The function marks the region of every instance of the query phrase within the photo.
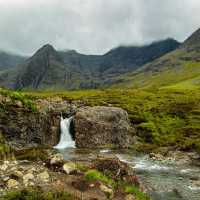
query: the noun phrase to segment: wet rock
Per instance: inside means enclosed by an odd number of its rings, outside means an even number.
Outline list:
[[[40,182],[48,182],[48,181],[50,177],[48,172],[46,171],[43,172],[37,175],[37,179],[38,178]]]
[[[5,164],[4,162],[4,164],[0,166],[0,170],[2,171],[6,171],[8,167],[8,164]]]
[[[162,161],[166,158],[164,156],[160,154],[150,153],[149,156],[151,159],[159,161]]]
[[[78,190],[82,192],[84,192],[88,190],[89,188],[89,183],[85,180],[76,180],[78,181],[73,181],[72,184],[73,187]]]
[[[62,154],[56,154],[52,156],[50,160],[50,164],[52,165],[56,165],[63,164],[64,163],[64,159]]]
[[[63,171],[67,174],[73,173],[72,172],[77,170],[75,163],[71,162],[67,162],[69,163],[65,163],[63,166]]]
[[[75,116],[74,120],[75,130],[76,143],[77,147],[84,148],[94,148],[101,147],[107,145],[113,145],[120,148],[127,148],[131,144],[133,136],[131,138],[131,134],[133,135],[134,131],[131,127],[129,123],[128,116],[127,112],[120,108],[110,107],[104,107],[99,106],[95,107],[86,107],[79,109]]]
[[[110,176],[111,175],[114,180],[123,180],[127,178],[132,175],[134,175],[133,169],[128,166],[129,165],[125,163],[120,161],[118,158],[107,158],[101,157],[103,158],[99,158],[94,162],[93,167],[93,168],[98,170]]]
[[[135,196],[130,194],[126,196],[125,199],[126,200],[136,200]]]
[[[126,200],[136,200],[135,196],[130,194],[126,196],[125,199]]]
[[[22,102],[20,101],[16,101],[15,103],[18,108],[22,108],[23,106]]]
[[[113,198],[113,194],[114,194],[112,189],[110,188],[105,185],[101,184],[100,186],[100,190],[103,192],[111,199]]]
[[[23,181],[26,183],[29,181],[34,179],[35,178],[33,174],[29,173],[23,176]]]
[[[6,182],[11,178],[8,176],[3,176],[2,179],[5,183]]]
[[[192,184],[196,187],[200,187],[200,180],[195,180],[197,181],[193,181]]]
[[[10,189],[13,189],[18,187],[19,186],[19,182],[13,179],[9,179],[7,183],[7,187]]]
[[[11,178],[17,179],[17,180],[22,178],[23,177],[23,173],[21,171],[15,170],[17,171],[13,171],[10,175]]]
[[[56,172],[64,170],[63,169],[64,160],[63,155],[58,153],[59,154],[56,154],[52,155],[50,159],[46,161],[48,162],[45,163],[45,166],[53,171],[58,171]]]
[[[128,175],[124,177],[124,180],[128,183],[139,187],[140,185],[140,183],[137,176],[135,175]]]

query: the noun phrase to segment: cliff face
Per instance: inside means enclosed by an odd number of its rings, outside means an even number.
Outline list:
[[[38,111],[34,111],[24,105],[21,101],[17,100],[13,100],[13,99],[7,96],[7,97],[1,95],[0,98],[1,111],[0,114],[0,130],[7,140],[8,141],[15,144],[28,146],[33,144],[40,145],[48,145],[53,146],[57,144],[60,136],[60,116],[61,112],[66,117],[73,114],[75,109],[74,105],[70,104],[69,102],[63,101],[59,99],[39,100],[35,102]]]

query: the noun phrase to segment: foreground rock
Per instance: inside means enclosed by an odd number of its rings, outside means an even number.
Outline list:
[[[133,194],[129,194],[124,186],[134,187],[141,191],[142,189],[135,174],[134,170],[125,163],[121,162],[118,158],[112,156],[106,157],[98,157],[90,162],[81,162],[63,161],[59,154],[55,154],[46,161],[47,165],[43,162],[39,161],[35,162],[25,161],[0,161],[0,197],[5,196],[6,192],[18,191],[16,199],[24,199],[24,195],[26,193],[31,200],[33,193],[29,192],[28,191],[35,190],[35,193],[45,193],[48,191],[52,192],[56,191],[65,192],[75,198],[71,199],[78,200],[82,199],[89,200],[106,200],[110,199],[117,200],[133,200],[137,199],[140,200],[139,196]],[[56,199],[61,200],[62,199],[56,196]],[[59,167],[55,170],[55,165]],[[23,193],[20,191],[27,191],[27,192]],[[6,197],[2,199],[2,200],[6,200]],[[7,166],[5,170],[5,165]]]
[[[119,148],[127,148],[131,144],[134,132],[129,123],[128,116],[127,112],[120,108],[110,107],[102,107],[99,106],[95,107],[86,107],[79,109],[75,116],[74,122],[75,124],[75,131],[76,143],[77,147],[84,148],[94,148],[112,145]],[[132,137],[131,136],[132,133]]]

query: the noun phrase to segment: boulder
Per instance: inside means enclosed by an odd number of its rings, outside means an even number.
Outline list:
[[[62,154],[58,153],[53,155],[50,157],[51,158],[47,160],[45,164],[45,166],[53,171],[58,171],[56,172],[61,171],[62,171],[63,166],[64,162],[64,158]]]
[[[136,200],[135,196],[131,194],[130,194],[126,196],[125,199],[126,200]]]
[[[58,153],[59,154],[56,154],[52,155],[52,156],[50,160],[50,164],[53,165],[63,164],[64,160],[64,159],[63,155]]]
[[[77,168],[75,164],[76,163],[70,162],[66,163],[63,165],[63,170],[66,174],[70,174],[76,170],[77,170]]]
[[[17,188],[19,184],[19,182],[13,179],[9,179],[7,183],[7,187],[10,189]]]
[[[109,198],[110,199],[114,198],[113,197],[113,190],[105,185],[101,184],[100,186],[100,190],[106,194]]]
[[[74,120],[75,132],[76,146],[80,148],[95,148],[99,147],[112,146],[120,148],[128,148],[132,141],[133,135],[131,136],[134,132],[133,128],[130,126],[127,112],[120,108],[112,107],[107,107],[97,106],[95,107],[85,107],[80,109],[76,112]]]
[[[37,179],[38,178],[40,182],[48,182],[48,181],[50,177],[48,172],[46,171],[43,172],[37,175]]]
[[[26,182],[30,180],[33,180],[34,179],[34,175],[30,173],[27,174],[23,176],[23,181]]]

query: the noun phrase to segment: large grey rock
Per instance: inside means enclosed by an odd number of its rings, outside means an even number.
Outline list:
[[[86,107],[79,109],[75,116],[74,120],[75,130],[76,146],[82,148],[94,148],[107,146],[112,145],[119,148],[127,148],[131,144],[133,136],[134,131],[131,127],[129,123],[128,116],[127,112],[120,108],[112,107],[104,107],[98,106],[96,107]]]

